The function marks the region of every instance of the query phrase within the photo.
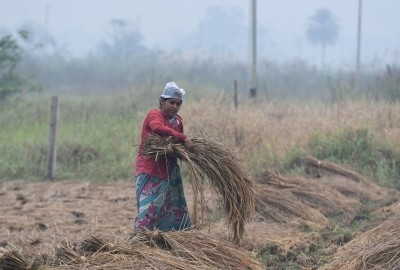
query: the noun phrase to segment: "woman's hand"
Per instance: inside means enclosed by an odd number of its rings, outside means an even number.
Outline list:
[[[187,151],[192,152],[193,152],[193,149],[194,145],[192,141],[191,141],[189,137],[188,137],[186,141],[185,140],[184,145]]]

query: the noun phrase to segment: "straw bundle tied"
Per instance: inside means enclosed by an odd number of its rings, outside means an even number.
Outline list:
[[[213,139],[204,137],[199,137],[191,138],[195,146],[194,152],[188,152],[182,144],[172,137],[162,137],[156,134],[152,134],[147,137],[145,145],[144,153],[156,157],[156,160],[160,156],[171,156],[181,158],[188,166],[194,193],[193,220],[196,221],[196,209],[199,194],[203,197],[201,192],[204,181],[208,181],[214,189],[223,199],[227,217],[227,221],[230,226],[233,233],[233,241],[240,242],[244,232],[244,224],[250,217],[254,210],[254,190],[253,181],[249,173],[234,154],[219,142]]]
[[[79,248],[83,253],[91,254],[94,253],[101,251],[108,252],[113,252],[115,249],[115,244],[107,242],[98,236],[91,236],[80,243]]]
[[[43,270],[46,269],[40,266],[40,265],[33,261],[33,262],[28,261],[19,251],[13,249],[6,252],[0,257],[0,269],[3,270]]]
[[[340,165],[331,162],[325,161],[321,161],[313,157],[309,156],[305,158],[305,164],[311,168],[315,168],[317,170],[317,174],[316,176],[320,177],[321,175],[321,170],[329,172],[338,174],[349,178],[357,182],[362,183],[368,186],[372,183],[357,172],[355,171]]]
[[[57,262],[62,265],[80,264],[85,262],[86,258],[77,253],[73,248],[68,246],[69,245],[63,245],[58,248],[57,248],[56,252]]]

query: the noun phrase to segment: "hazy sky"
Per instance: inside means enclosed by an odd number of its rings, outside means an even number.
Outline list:
[[[130,0],[0,0],[0,28],[12,30],[26,22],[38,24],[44,27],[45,23],[46,5],[48,9],[48,32],[55,37],[58,43],[67,46],[73,55],[80,56],[94,49],[99,42],[106,39],[111,19],[122,19],[136,23],[144,39],[144,44],[149,47],[171,48],[177,41],[195,31],[210,6],[221,6],[228,9],[233,8],[239,9],[243,14],[245,24],[249,23],[250,0],[203,0],[199,1],[189,0],[151,0],[145,1]],[[259,0],[257,4],[258,8],[257,14],[258,28],[265,30],[268,41],[258,48],[260,55],[275,60],[299,58],[315,61],[320,58],[320,50],[308,42],[305,33],[309,19],[318,9],[323,8],[329,9],[337,19],[341,27],[337,43],[333,46],[326,49],[326,60],[334,64],[353,65],[356,52],[357,18],[358,0],[277,0],[273,1]],[[400,44],[400,0],[363,0],[363,19],[362,50],[363,62],[370,62],[377,60],[399,62]]]

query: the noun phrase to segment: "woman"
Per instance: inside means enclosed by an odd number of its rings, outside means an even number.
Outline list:
[[[136,190],[138,214],[135,221],[134,228],[158,229],[162,231],[186,229],[191,226],[191,222],[185,197],[183,187],[180,171],[176,158],[158,157],[158,159],[144,155],[143,152],[145,140],[148,135],[154,133],[163,136],[172,136],[182,142],[188,151],[192,151],[193,147],[193,143],[188,136],[184,134],[182,118],[177,114],[182,104],[185,91],[181,89],[173,82],[168,82],[165,87],[159,100],[160,108],[151,110],[147,115],[143,123],[139,151],[136,162]]]

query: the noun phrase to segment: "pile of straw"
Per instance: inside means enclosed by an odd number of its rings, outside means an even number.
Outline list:
[[[388,197],[396,196],[396,192],[379,186],[372,181],[364,177],[360,174],[350,168],[331,162],[318,160],[312,157],[306,157],[304,161],[308,172],[318,170],[317,174],[313,173],[314,176],[321,177],[327,172],[326,176],[318,179],[323,183],[335,189],[347,197],[352,198],[356,198],[360,200],[379,201]],[[335,177],[335,175],[339,175],[343,177]]]
[[[195,262],[191,264],[183,259],[157,248],[151,247],[135,238],[126,239],[119,242],[112,241],[109,237],[97,235],[89,237],[74,246],[63,246],[62,250],[58,249],[56,253],[57,259],[55,265],[61,265],[70,269],[80,269],[84,268],[105,269],[164,269],[168,270],[173,269],[207,269],[205,265],[200,262]],[[69,260],[65,260],[66,256]]]
[[[400,215],[396,215],[373,229],[364,233],[340,249],[335,256],[333,261],[322,268],[324,270],[334,270],[338,269],[347,270],[378,269],[400,269]]]
[[[340,214],[345,214],[349,216],[353,216],[357,214],[358,211],[361,207],[361,203],[355,198],[345,196],[335,188],[328,185],[320,179],[314,179],[295,177],[297,178],[288,178],[269,172],[265,172],[263,176],[261,177],[260,182],[267,185],[288,191],[299,200],[303,203],[315,209],[317,209],[324,215]]]
[[[280,189],[297,188],[300,184],[299,182],[294,179],[287,178],[269,171],[265,171],[260,178],[257,179],[259,183],[260,183],[272,186]]]
[[[188,230],[184,231],[175,231],[167,232],[153,231],[141,229],[135,237],[141,241],[152,246],[154,245],[160,248],[168,250],[176,256],[192,263],[204,263],[210,269],[264,269],[261,263],[251,257],[237,246],[231,243],[211,238],[211,237],[201,232]]]
[[[257,185],[256,206],[256,211],[265,218],[280,223],[289,223],[300,219],[304,221],[307,221],[322,225],[327,224],[327,218],[317,210],[310,207],[300,201],[288,190],[279,189],[263,184],[261,185]]]
[[[136,240],[135,241],[127,240],[116,245],[102,237],[98,236],[88,238],[75,246],[77,247],[67,246],[63,246],[57,249],[55,262],[51,264],[51,267],[59,266],[63,269],[110,269],[114,270],[121,269],[165,269],[169,270],[176,269],[194,269],[194,267],[182,259],[162,251],[158,249],[152,248]],[[195,265],[200,267],[197,269],[206,269],[203,265]]]
[[[182,144],[172,137],[162,137],[153,133],[147,137],[145,145],[144,153],[158,158],[160,156],[171,156],[180,158],[187,164],[191,177],[191,182],[194,192],[193,220],[196,220],[196,209],[198,199],[198,195],[202,196],[201,191],[205,181],[209,182],[213,188],[222,198],[226,212],[227,217],[227,221],[230,226],[233,233],[233,241],[239,243],[244,233],[244,224],[250,217],[254,210],[254,190],[253,181],[249,173],[239,160],[237,156],[222,144],[214,139],[203,137],[197,137],[191,138],[195,146],[194,152],[188,152]]]
[[[40,266],[39,264],[34,261],[31,261],[27,259],[18,251],[14,249],[11,249],[4,253],[0,258],[0,269],[3,270],[44,270],[45,268]]]
[[[47,257],[48,259],[39,263],[37,259],[29,259],[16,250],[11,250],[4,253],[0,260],[0,270],[47,270],[68,269],[72,270],[85,269],[108,269],[112,270],[127,269],[142,269],[183,270],[194,269],[198,270],[219,269],[238,269],[260,270],[265,268],[262,263],[253,258],[248,252],[229,242],[213,239],[209,236],[196,230],[190,231],[161,232],[157,231],[139,230],[129,237],[116,241],[115,236],[91,236],[78,243],[63,243],[54,249],[54,258]]]

